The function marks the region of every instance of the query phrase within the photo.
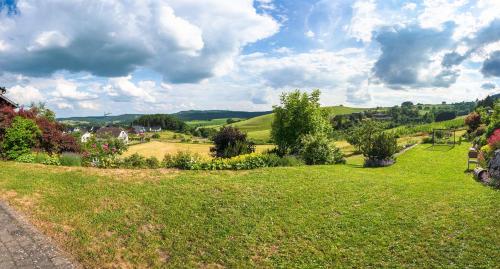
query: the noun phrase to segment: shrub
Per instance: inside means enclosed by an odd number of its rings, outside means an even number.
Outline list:
[[[238,155],[251,153],[255,151],[255,145],[251,142],[247,140],[247,135],[236,128],[230,126],[226,126],[221,129],[217,134],[213,136],[212,140],[214,145],[210,150],[214,157],[227,158],[238,156]]]
[[[151,138],[156,139],[160,139],[161,135],[160,137],[160,134],[156,133],[154,133]]]
[[[15,159],[20,156],[31,152],[31,150],[36,144],[37,139],[41,134],[40,130],[34,121],[20,117],[21,116],[16,116],[13,120],[11,125],[6,131],[2,145],[3,153],[4,157],[11,159]]]
[[[487,140],[489,146],[493,148],[495,150],[500,148],[500,129],[498,129],[493,132],[493,133]]]
[[[103,168],[116,167],[118,163],[117,156],[123,153],[127,149],[127,145],[120,139],[115,138],[97,139],[95,137],[91,137],[83,146],[84,150],[82,157],[82,162],[84,166],[91,166]]]
[[[208,170],[246,170],[259,168],[270,167],[275,167],[279,165],[279,157],[274,154],[266,154],[252,153],[250,154],[240,155],[232,158],[226,159],[220,158],[216,158],[208,162],[206,162],[201,165],[201,169]]]
[[[44,157],[38,158],[42,161],[39,163],[46,165],[53,165],[60,166],[61,164],[61,163],[57,155],[37,154],[39,155],[36,156],[42,156]]]
[[[469,132],[473,132],[474,131],[480,126],[481,122],[481,118],[480,114],[476,112],[471,112],[465,119],[465,123],[469,128]]]
[[[364,142],[362,146],[362,151],[367,160],[372,161],[377,161],[392,160],[393,156],[397,151],[398,148],[397,143],[397,139],[393,134],[381,132],[373,135],[370,139]]]
[[[146,159],[146,164],[148,168],[152,169],[156,169],[160,167],[160,163],[158,159],[156,157],[152,156]]]
[[[317,136],[307,135],[302,138],[302,146],[301,155],[306,164],[311,165],[326,164],[345,163],[344,157],[340,150],[334,146],[330,145],[330,144],[327,138],[322,136]]]
[[[31,153],[27,153],[29,154],[24,154],[20,156],[19,155],[16,159],[17,162],[28,163],[35,163],[35,154]]]
[[[71,152],[64,152],[59,156],[59,160],[62,166],[82,166],[82,156],[79,154]]]
[[[303,160],[302,159],[292,155],[288,155],[286,156],[280,157],[278,160],[278,164],[277,166],[287,167],[300,166],[305,164]]]
[[[189,152],[179,152],[174,155],[166,154],[162,163],[163,166],[167,168],[176,168],[186,170],[245,170],[268,167],[301,165],[303,163],[295,157],[281,158],[275,154],[264,154],[254,153],[241,155],[230,158],[216,158],[209,160],[204,160],[197,154],[193,154]]]
[[[135,153],[130,156],[125,158],[120,162],[120,166],[124,168],[147,168],[146,158],[136,153]]]
[[[296,91],[282,94],[281,99],[281,106],[275,106],[273,110],[274,114],[274,119],[272,125],[271,137],[277,146],[278,152],[281,157],[287,154],[298,154],[301,150],[301,138],[306,135],[322,135],[326,136],[330,135],[332,128],[328,118],[327,111],[322,110],[319,102],[320,94],[320,90],[315,90],[310,94],[296,90]]]
[[[423,144],[431,144],[433,143],[433,139],[432,136],[427,136],[423,138],[422,141]]]
[[[456,112],[457,111],[439,111],[441,112],[437,112],[435,116],[435,121],[438,122],[450,120],[455,119],[457,115]]]
[[[202,159],[200,155],[196,153],[192,153],[188,151],[179,151],[174,155],[166,154],[163,160],[163,166],[167,168],[176,168],[186,170],[196,170],[200,169],[200,164],[201,166]]]

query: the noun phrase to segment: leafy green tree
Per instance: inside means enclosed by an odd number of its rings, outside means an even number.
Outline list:
[[[365,120],[359,125],[353,129],[347,137],[347,142],[354,146],[357,152],[361,152],[363,144],[367,141],[370,141],[375,134],[380,132],[383,130],[382,125],[378,122],[371,120]]]
[[[291,154],[299,154],[301,149],[301,139],[306,135],[320,135],[328,136],[332,130],[331,124],[329,122],[327,113],[321,110],[319,101],[320,95],[320,90],[315,90],[310,94],[296,90],[289,93],[283,93],[281,97],[281,105],[273,107],[274,115],[274,119],[271,133],[273,140],[277,146],[277,150],[280,155]]]
[[[36,145],[37,138],[41,136],[41,131],[33,120],[28,119],[18,116],[16,116],[13,120],[11,125],[6,131],[2,145],[3,153],[4,157],[11,159],[15,159],[24,154],[30,153],[31,149]]]

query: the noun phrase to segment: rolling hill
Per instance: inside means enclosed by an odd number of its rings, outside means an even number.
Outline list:
[[[191,110],[187,111],[181,111],[176,113],[170,114],[177,117],[185,121],[202,120],[209,120],[227,118],[241,118],[246,119],[255,117],[271,113],[271,111],[252,112],[244,111],[217,110]]]
[[[268,114],[252,118],[242,121],[231,124],[233,126],[238,128],[243,131],[247,132],[249,138],[258,143],[265,143],[269,142],[271,131],[272,122],[274,117],[273,113]],[[341,106],[331,106],[329,107],[323,107],[324,110],[328,111],[328,114],[332,115],[351,114],[349,113],[360,112],[368,109],[365,108],[356,108]]]
[[[184,121],[205,121],[217,119],[228,118],[247,119],[271,113],[270,111],[256,112],[239,111],[221,110],[190,110],[188,111],[181,111],[176,113],[170,114],[179,118]],[[66,118],[58,118],[58,121],[65,123],[74,125],[79,124],[102,125],[109,123],[129,125],[134,120],[143,114],[123,114],[125,115],[107,116],[68,117]]]

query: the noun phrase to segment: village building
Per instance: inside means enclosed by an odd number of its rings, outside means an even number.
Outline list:
[[[81,142],[84,143],[88,142],[88,141],[92,136],[93,135],[89,132],[84,133],[81,137]]]
[[[117,138],[123,140],[127,145],[129,141],[129,137],[126,131],[121,128],[117,127],[103,127],[96,131],[96,137],[101,138],[112,137]]]
[[[2,109],[5,107],[9,107],[13,109],[17,108],[18,106],[18,104],[17,104],[5,96],[6,90],[5,88],[0,87],[0,109]]]

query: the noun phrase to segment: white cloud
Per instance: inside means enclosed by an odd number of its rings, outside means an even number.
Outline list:
[[[88,92],[78,90],[78,85],[74,82],[67,80],[63,78],[56,78],[53,82],[55,89],[52,93],[52,96],[58,98],[75,101],[89,100],[98,98],[97,94],[92,94]]]
[[[372,31],[377,27],[382,24],[383,21],[379,18],[378,14],[376,11],[376,5],[374,0],[364,0],[362,1],[358,1],[353,4],[353,14],[350,25],[349,30],[349,34],[353,37],[364,42],[368,42],[371,41],[372,35]]]
[[[108,81],[110,82],[105,88],[109,96],[114,100],[118,102],[126,102],[131,101],[135,99],[139,99],[145,102],[155,102],[155,98],[151,95],[151,91],[156,87],[156,83],[152,81],[140,81],[137,85],[131,81],[132,76],[128,76],[126,77],[112,78]]]
[[[9,88],[7,93],[10,98],[15,102],[21,105],[28,105],[34,102],[36,103],[42,101],[44,99],[41,93],[38,89],[28,85],[28,86],[23,87],[23,86],[16,85],[16,86]]]
[[[20,13],[11,16],[4,12],[0,13],[0,40],[2,40],[0,52],[0,71],[19,73],[36,76],[46,76],[60,70],[67,70],[71,72],[87,71],[97,76],[116,77],[127,76],[139,67],[146,67],[161,73],[165,80],[175,83],[195,82],[228,72],[232,66],[232,62],[244,45],[269,37],[278,31],[279,25],[271,16],[257,13],[251,0],[220,1],[216,0],[150,0],[138,1],[116,0],[109,1],[91,0],[20,0],[16,2]],[[7,54],[6,48],[10,48]]]
[[[403,7],[403,10],[408,10],[412,11],[416,9],[417,5],[415,3],[411,2],[410,3],[406,3]]]
[[[98,103],[89,101],[82,101],[78,103],[79,108],[86,110],[97,110],[101,107],[100,106]]]

